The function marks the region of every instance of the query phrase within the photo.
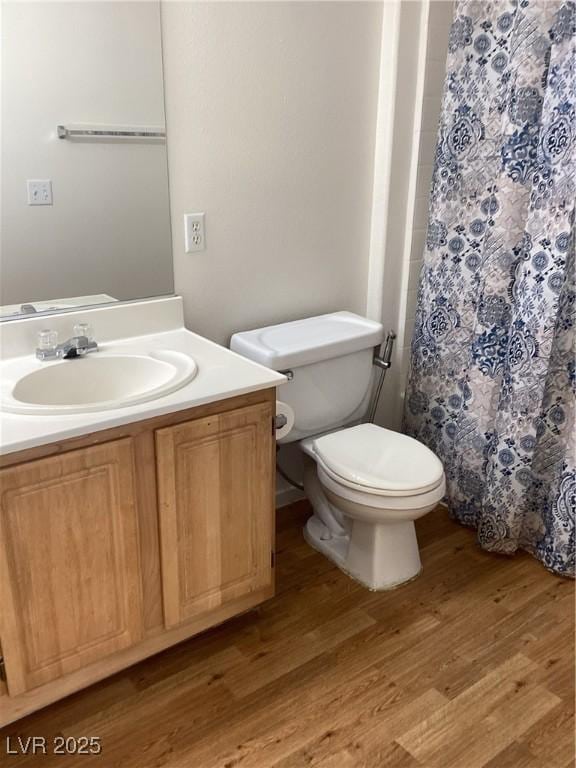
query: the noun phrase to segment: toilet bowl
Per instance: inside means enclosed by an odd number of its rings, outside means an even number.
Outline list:
[[[442,465],[433,452],[412,438],[372,424],[363,424],[301,441],[301,447],[308,458],[304,478],[305,492],[312,502],[314,513],[305,526],[305,538],[310,545],[328,557],[351,576],[372,590],[391,589],[418,576],[421,566],[414,521],[432,510],[445,494],[445,479]]]
[[[230,347],[239,354],[286,374],[288,380],[278,388],[278,397],[294,416],[292,428],[279,439],[279,443],[299,442],[305,457],[304,490],[314,512],[305,525],[305,540],[348,574],[369,588],[376,590],[393,588],[417,576],[421,567],[414,521],[433,509],[446,492],[443,465],[430,449],[408,436],[368,423],[360,423],[366,412],[371,393],[374,349],[382,342],[383,330],[381,324],[348,312],[343,311],[233,334]]]

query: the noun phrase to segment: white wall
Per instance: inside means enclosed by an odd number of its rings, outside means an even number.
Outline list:
[[[425,207],[443,79],[446,44],[453,3],[442,0],[407,1],[386,5],[382,24],[382,4],[367,2],[320,2],[238,3],[166,2],[162,3],[166,98],[176,291],[184,297],[186,321],[189,327],[223,344],[236,331],[346,307],[361,314],[372,311],[399,334],[393,368],[388,374],[378,422],[398,429],[400,425],[414,309],[414,295],[426,224]],[[196,211],[206,211],[207,251],[184,254],[183,214]],[[300,473],[295,450],[283,449],[283,463],[297,477]],[[287,502],[292,497],[285,482],[279,481],[279,498]],[[388,186],[385,216],[379,191]]]
[[[308,2],[232,3],[164,2],[162,6],[169,163],[174,245],[175,288],[184,298],[187,327],[225,344],[234,331],[344,308],[361,313],[365,312],[382,5],[371,2]],[[207,250],[197,254],[184,254],[183,213],[205,210]]]
[[[78,143],[57,139],[56,124],[77,123],[148,126],[164,124],[159,2],[3,2],[2,7],[2,281],[2,304],[106,292],[121,300],[172,292],[172,262],[165,144]],[[27,206],[26,179],[52,179],[54,202],[52,206]]]

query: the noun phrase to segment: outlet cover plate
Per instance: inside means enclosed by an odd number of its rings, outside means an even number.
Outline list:
[[[185,236],[185,253],[191,253],[205,250],[206,245],[205,240],[205,215],[202,211],[197,213],[184,214]]]

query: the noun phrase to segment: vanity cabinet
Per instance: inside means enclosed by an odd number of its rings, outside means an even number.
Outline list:
[[[172,627],[271,585],[271,550],[272,522],[269,506],[269,462],[271,427],[271,414],[268,405],[255,405],[158,430],[156,434],[164,612],[166,627]]]
[[[142,607],[138,562],[138,529],[132,440],[128,438],[2,470],[2,504],[0,520],[0,630],[8,687],[11,694],[18,694],[55,679],[138,642],[143,634]]]
[[[272,422],[275,409],[274,389],[251,394],[3,457],[0,472],[0,635],[5,681],[0,683],[0,726],[9,722],[256,605],[273,595],[274,479],[275,451]]]

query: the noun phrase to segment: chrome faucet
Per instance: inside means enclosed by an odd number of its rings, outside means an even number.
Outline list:
[[[91,336],[89,325],[82,323],[74,326],[74,336],[62,343],[57,344],[57,333],[53,331],[42,331],[39,335],[39,344],[35,352],[37,359],[42,361],[59,360],[68,360],[77,358],[98,350],[98,344]]]

